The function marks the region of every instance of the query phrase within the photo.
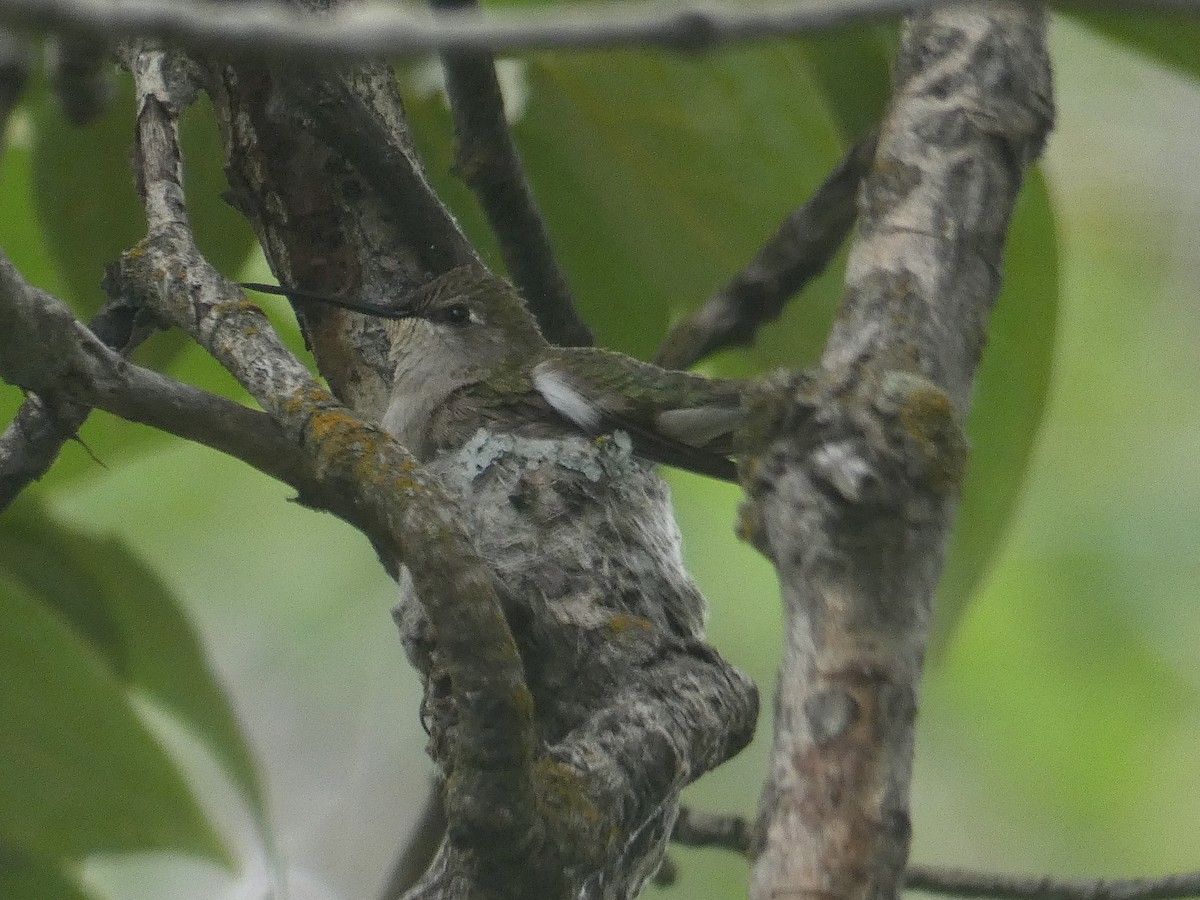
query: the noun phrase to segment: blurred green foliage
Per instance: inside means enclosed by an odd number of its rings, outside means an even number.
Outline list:
[[[80,434],[94,456],[70,444],[53,472],[0,522],[0,897],[46,900],[102,896],[211,897],[211,885],[135,891],[112,852],[170,850],[238,866],[240,885],[291,883],[318,897],[373,894],[425,785],[415,683],[401,661],[385,615],[392,591],[365,542],[338,523],[290,508],[282,488],[228,460],[97,413]],[[1178,200],[1169,182],[1156,201],[1130,187],[1130,204],[1107,198],[1115,181],[1093,172],[1113,149],[1096,140],[1050,155],[1048,179],[1035,173],[1020,200],[970,426],[974,456],[934,623],[940,662],[928,675],[915,774],[915,857],[952,864],[1107,875],[1184,867],[1194,851],[1200,686],[1194,661],[1200,484],[1194,470],[1200,425],[1194,346],[1200,319],[1169,278],[1168,227],[1135,207]],[[890,29],[859,29],[811,40],[776,41],[698,57],[652,52],[546,54],[504,64],[518,139],[562,262],[601,343],[648,357],[671,321],[713,292],[817,185],[853,139],[876,120],[886,100]],[[142,223],[126,162],[133,109],[127,79],[110,114],[88,130],[67,127],[39,82],[12,119],[0,164],[0,245],[29,280],[67,299],[83,317],[96,309],[103,264],[140,236]],[[670,472],[690,566],[712,602],[713,641],[769,691],[779,647],[777,588],[770,566],[731,535],[738,490]],[[220,200],[224,180],[211,113],[202,103],[185,118],[188,195],[202,247],[230,275],[247,263],[251,233]],[[706,370],[740,375],[816,361],[838,298],[841,262],[799,297],[751,350],[722,353]],[[428,88],[428,64],[410,64],[400,74],[417,139],[435,184],[484,253],[496,256],[477,206],[451,172],[452,134],[442,94]],[[1195,24],[1088,12],[1087,25],[1190,76],[1200,74]],[[747,752],[688,792],[695,804],[753,814],[769,751],[769,696],[761,736]],[[683,874],[671,897],[743,896],[746,865],[715,851],[675,851]],[[221,369],[175,336],[164,336],[138,357],[210,390],[245,398]],[[1104,96],[1121,78],[1093,73],[1060,96],[1067,142],[1073,118],[1105,116]],[[1055,27],[1065,71],[1089,54],[1137,65],[1075,28]],[[149,700],[198,740],[191,751],[165,739],[143,713]],[[249,833],[209,787],[215,776],[249,808]],[[21,393],[2,388],[0,412],[11,414]],[[1200,112],[1196,88],[1171,83]],[[1139,140],[1170,139],[1169,122]]]

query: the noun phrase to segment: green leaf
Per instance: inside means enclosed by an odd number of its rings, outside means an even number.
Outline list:
[[[875,123],[888,98],[887,38],[875,29],[856,29],[810,41],[773,42],[696,58],[661,52],[618,52],[536,57],[525,66],[528,106],[515,127],[523,156],[561,261],[601,344],[648,357],[674,317],[702,302],[754,254],[787,214],[806,199],[853,140]],[[781,323],[764,330],[755,349],[723,354],[708,367],[725,375],[748,374],[780,365],[804,365],[817,358],[841,290],[837,265],[785,311]],[[449,202],[473,240],[494,260],[494,244],[468,191],[451,174],[451,129],[442,97],[412,96],[405,98],[417,139],[440,195]]]
[[[42,84],[29,105],[34,130],[33,179],[36,206],[46,240],[63,280],[63,296],[82,318],[90,317],[105,300],[100,285],[107,264],[117,259],[120,253],[143,237],[147,228],[129,164],[133,130],[133,93],[129,75],[119,77],[117,95],[105,114],[89,126],[80,127],[67,124]]]
[[[85,128],[68,124],[42,88],[30,106],[34,128],[34,185],[37,207],[47,243],[63,277],[64,297],[83,318],[90,317],[106,299],[99,285],[106,266],[146,234],[144,211],[136,192],[130,162],[135,125],[132,79],[122,72],[114,101],[102,117]],[[211,104],[206,98],[184,111],[180,119],[181,144],[184,160],[185,196],[198,245],[212,264],[226,274],[236,275],[255,245],[254,234],[245,220],[221,199],[227,188],[223,165],[224,159]],[[137,352],[134,359],[153,368],[163,368],[188,342],[184,335],[172,332]]]
[[[169,850],[195,854],[229,866],[233,863],[171,760],[136,715],[125,687],[67,621],[15,578],[0,578],[0,605],[5,625],[0,631],[0,787],[0,840],[51,858],[77,859],[94,852]]]
[[[1193,18],[1171,13],[1142,10],[1123,12],[1112,10],[1083,10],[1073,7],[1062,14],[1173,69],[1193,77],[1200,77],[1200,23]]]
[[[115,102],[98,123],[82,129],[65,123],[41,80],[34,85],[18,115],[25,126],[17,130],[21,139],[0,158],[0,196],[7,198],[0,211],[0,244],[27,280],[69,302],[84,320],[105,300],[99,285],[105,266],[145,234],[145,220],[134,189],[129,160],[134,124],[132,89],[127,75],[120,78]],[[205,98],[184,112],[180,123],[189,210],[198,244],[213,264],[227,274],[236,276],[256,244],[250,225],[221,199],[227,188],[223,167],[223,153],[210,102]],[[47,477],[46,485],[104,472],[95,460],[128,459],[131,452],[148,449],[170,439],[161,432],[101,414],[93,414],[80,432],[84,447],[68,444]],[[136,362],[158,369],[166,368],[191,342],[178,331],[156,334],[133,355]],[[5,391],[0,398],[0,416],[9,421],[23,398],[17,391]],[[80,155],[79,147],[88,147],[88,156]]]
[[[0,522],[0,568],[56,613],[124,689],[145,691],[190,727],[212,749],[249,800],[261,820],[265,817],[265,801],[255,762],[232,709],[191,626],[168,587],[118,540],[101,538],[66,527],[50,519],[43,508],[23,498]]]
[[[189,214],[197,244],[207,260],[227,277],[236,278],[257,244],[253,230],[247,221],[223,199],[228,189],[224,165],[225,157],[211,101],[205,96],[184,111],[180,118],[180,142],[183,155],[185,193]]]
[[[7,847],[0,843],[0,897],[28,900],[91,900],[93,895],[87,893],[65,873],[57,863],[23,851]]]
[[[890,54],[895,41],[892,28],[885,26],[870,26],[843,30],[833,33],[798,39],[797,44],[802,50],[812,77],[817,84],[831,112],[838,120],[847,139],[853,140],[869,131],[880,122],[890,96],[891,76]]]
[[[962,503],[951,539],[947,561],[940,584],[931,645],[935,654],[943,647],[996,556],[1017,505],[1045,407],[1052,373],[1057,326],[1058,282],[1057,238],[1050,199],[1042,173],[1032,170],[1017,204],[1006,250],[1004,286],[991,318],[988,343],[981,363],[976,394],[966,427],[972,446]]]

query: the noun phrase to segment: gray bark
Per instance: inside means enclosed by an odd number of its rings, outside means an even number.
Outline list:
[[[1053,116],[1042,10],[1010,2],[934,10],[913,18],[905,28],[896,69],[893,101],[881,129],[874,169],[863,187],[859,231],[848,262],[845,296],[819,368],[809,376],[780,378],[761,400],[743,529],[777,566],[785,605],[785,648],[779,676],[771,773],[761,803],[751,887],[752,898],[815,896],[864,898],[897,896],[910,845],[909,791],[917,698],[931,603],[964,469],[965,443],[962,433],[990,309],[998,293],[1006,229],[1025,169],[1040,151]]]

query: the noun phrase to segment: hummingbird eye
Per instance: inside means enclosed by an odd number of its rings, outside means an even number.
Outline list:
[[[452,325],[462,325],[467,323],[471,318],[471,312],[468,306],[464,304],[455,304],[446,308],[443,317],[445,322]]]

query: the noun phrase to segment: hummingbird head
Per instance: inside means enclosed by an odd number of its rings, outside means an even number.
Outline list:
[[[300,290],[253,283],[244,287],[334,306],[387,319],[392,358],[395,364],[392,398],[381,424],[410,447],[417,447],[429,415],[454,392],[466,386],[487,381],[498,373],[527,364],[548,343],[514,287],[478,264],[454,268],[399,299],[385,303],[329,297]]]
[[[546,343],[536,322],[517,293],[507,282],[479,266],[461,266],[442,275],[403,298],[394,308],[393,317],[397,320],[392,329],[393,355],[397,363],[397,380],[409,372],[438,382],[453,381],[460,385],[485,378],[495,370],[521,361]]]

